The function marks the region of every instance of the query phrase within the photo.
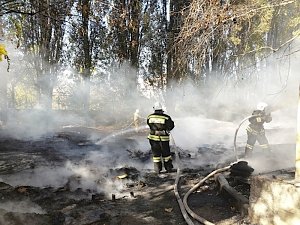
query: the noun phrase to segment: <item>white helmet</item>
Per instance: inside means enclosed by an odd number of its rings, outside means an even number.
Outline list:
[[[156,102],[153,107],[154,110],[163,110],[162,107],[161,103],[160,102]]]
[[[268,106],[268,104],[263,102],[261,102],[257,104],[257,110],[259,110],[264,111]]]

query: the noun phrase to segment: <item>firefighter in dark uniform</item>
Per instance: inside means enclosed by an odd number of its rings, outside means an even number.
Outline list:
[[[248,138],[247,143],[245,149],[245,157],[250,157],[252,154],[254,145],[257,140],[259,144],[260,144],[260,146],[263,150],[267,150],[270,151],[270,149],[268,141],[265,134],[265,130],[263,125],[264,123],[268,123],[272,121],[271,113],[267,112],[267,107],[269,106],[265,103],[262,102],[257,105],[257,109],[253,111],[252,116],[254,117],[250,117],[249,120],[250,123],[246,129]]]
[[[149,115],[147,119],[147,123],[150,129],[150,133],[148,137],[151,147],[153,157],[154,169],[156,173],[161,173],[163,165],[167,172],[172,172],[173,170],[172,157],[170,151],[169,141],[170,141],[169,133],[174,127],[174,122],[169,115],[165,114],[160,103],[155,103],[154,108],[154,113]]]

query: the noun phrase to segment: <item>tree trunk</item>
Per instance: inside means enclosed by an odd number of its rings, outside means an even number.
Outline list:
[[[83,55],[84,59],[83,64],[83,86],[84,90],[83,95],[83,109],[85,113],[88,113],[90,104],[89,105],[90,97],[90,80],[92,63],[91,60],[91,46],[89,34],[89,22],[90,8],[90,4],[89,0],[82,0],[81,4],[82,8],[81,7],[82,23],[82,29],[83,49]]]
[[[130,58],[131,64],[134,68],[138,68],[139,64],[138,61],[139,57],[138,55],[139,51],[139,47],[140,43],[139,44],[140,30],[140,18],[139,20],[140,14],[140,0],[133,0],[130,2],[131,12],[129,26],[130,34],[131,38],[130,39]]]
[[[170,0],[170,19],[168,29],[167,27],[168,34],[167,41],[168,39],[167,48],[167,85],[170,85],[172,79],[177,81],[181,79],[179,78],[185,77],[186,73],[185,75],[180,69],[179,71],[178,60],[177,61],[178,56],[176,50],[177,49],[174,49],[175,44],[175,40],[179,33],[181,29],[183,18],[182,14],[182,10],[190,4],[190,0]],[[187,72],[185,69],[185,73]]]

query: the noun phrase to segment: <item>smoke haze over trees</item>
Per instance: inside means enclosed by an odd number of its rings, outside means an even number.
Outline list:
[[[298,70],[295,65],[300,48],[299,44],[300,24],[300,2],[295,0],[208,1],[202,0],[112,0],[101,1],[95,0],[42,0],[10,1],[0,0],[0,45],[4,46],[10,59],[10,72],[6,71],[8,65],[6,60],[0,61],[1,73],[1,83],[0,88],[2,120],[9,110],[37,109],[75,111],[85,116],[101,115],[102,121],[117,122],[120,117],[129,119],[136,108],[142,108],[145,114],[152,110],[151,104],[158,100],[164,103],[168,110],[179,115],[182,109],[200,114],[210,114],[210,107],[220,107],[218,111],[232,109],[231,115],[235,110],[248,111],[259,100],[269,101],[277,106],[290,101],[281,99],[296,94],[299,77],[294,72]],[[223,116],[224,120],[233,116]],[[238,109],[243,104],[243,109]]]

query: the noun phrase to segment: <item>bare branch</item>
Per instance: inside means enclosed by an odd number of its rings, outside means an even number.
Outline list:
[[[230,35],[230,31],[242,23],[249,24],[248,29],[251,30],[251,22],[253,18],[267,10],[288,5],[297,2],[294,0],[275,0],[263,5],[255,4],[241,3],[237,0],[235,4],[221,4],[220,1],[214,0],[209,1],[201,0],[193,0],[188,9],[182,12],[186,16],[180,32],[176,38],[174,48],[177,53],[178,51],[177,64],[183,68],[187,68],[190,63],[190,58],[197,59],[193,62],[197,68],[202,68],[207,61],[208,56],[222,48],[222,43],[228,43],[228,38]],[[260,51],[264,49],[269,49],[273,51],[278,51],[281,47],[295,39],[294,37],[277,48],[267,46],[246,52],[239,55],[244,55]]]
[[[272,50],[270,51],[275,52],[281,49],[281,48],[295,40],[298,36],[299,38],[299,35],[297,35],[295,36],[279,46],[278,48],[274,48],[270,46],[264,46],[257,49],[254,49],[250,51],[246,52],[242,54],[236,55],[232,55],[235,57],[242,56],[246,56],[244,55],[249,54],[254,52],[258,52],[262,50],[267,49]]]

